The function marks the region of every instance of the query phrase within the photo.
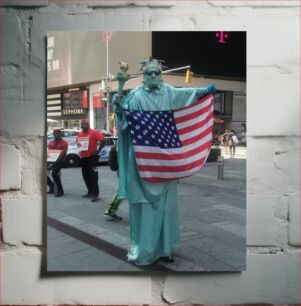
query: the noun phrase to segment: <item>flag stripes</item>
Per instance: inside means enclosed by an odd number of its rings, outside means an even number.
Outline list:
[[[154,111],[150,112],[132,111],[126,111],[126,117],[129,123],[132,127],[131,132],[137,167],[139,173],[142,179],[155,183],[169,181],[190,176],[197,172],[205,163],[210,151],[212,142],[213,114],[213,95],[209,94],[193,104],[174,111]],[[145,126],[152,127],[147,129]]]

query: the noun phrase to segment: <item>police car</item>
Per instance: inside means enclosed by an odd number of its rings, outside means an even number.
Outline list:
[[[75,167],[79,166],[80,160],[79,148],[77,147],[76,143],[69,143],[68,150],[65,159],[65,163],[67,167]],[[115,137],[105,136],[106,141],[106,145],[104,146],[99,154],[99,163],[107,163],[109,158],[109,153],[112,147],[117,141],[117,137]]]
[[[59,129],[61,132],[62,138],[66,141],[67,141],[70,146],[71,143],[71,145],[75,144],[76,139],[77,135],[81,132],[79,130],[75,130],[69,129],[59,128]],[[47,143],[48,145],[51,140],[55,140],[54,139],[53,131],[49,132],[48,131],[47,138]]]
[[[117,137],[106,136],[105,138],[106,140],[106,145],[104,146],[99,154],[99,163],[107,163],[109,159],[109,154],[112,147],[114,145],[117,143]]]

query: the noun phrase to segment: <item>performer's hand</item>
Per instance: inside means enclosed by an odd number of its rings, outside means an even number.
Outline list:
[[[121,107],[122,97],[123,99],[123,97],[117,94],[115,94],[112,100],[112,102],[115,106],[120,107]]]
[[[208,94],[209,93],[214,93],[212,94],[216,93],[216,88],[214,83],[210,83],[207,87]]]

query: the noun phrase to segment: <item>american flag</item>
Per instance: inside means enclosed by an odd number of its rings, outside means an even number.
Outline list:
[[[138,171],[142,179],[154,183],[175,180],[193,175],[204,165],[211,149],[213,122],[213,95],[209,94],[192,104],[192,105],[175,110],[161,111],[125,111],[125,115],[128,123],[132,140]]]

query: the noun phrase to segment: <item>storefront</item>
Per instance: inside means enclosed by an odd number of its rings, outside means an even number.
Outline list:
[[[48,91],[47,98],[47,109],[48,129],[59,128],[57,127],[72,129],[80,129],[80,123],[82,119],[88,117],[88,101],[89,93],[86,87],[74,87],[68,88]]]
[[[100,130],[112,131],[116,125],[112,107],[101,99],[111,98],[107,96],[107,92],[112,92],[110,88],[107,88],[110,84],[111,73],[116,74],[120,68],[119,60],[124,60],[129,64],[131,71],[138,71],[140,68],[140,62],[148,58],[151,53],[151,32],[114,32],[112,39],[110,41],[110,47],[106,48],[108,42],[104,42],[104,32],[69,32],[59,31],[53,32],[49,31],[47,38],[47,112],[48,126],[51,127],[79,128],[81,119],[87,117],[90,121],[91,127]],[[126,58],[121,58],[120,50],[127,50]],[[105,88],[101,88],[105,81]],[[93,90],[89,89],[93,84]],[[131,42],[126,45],[125,42]]]

